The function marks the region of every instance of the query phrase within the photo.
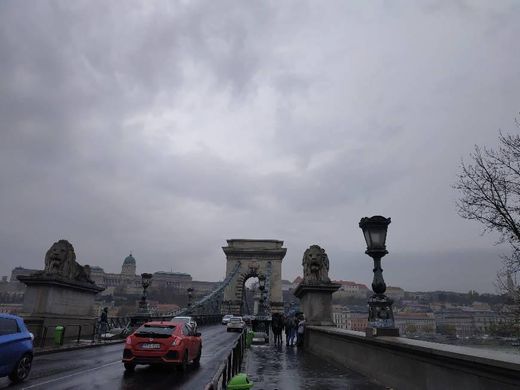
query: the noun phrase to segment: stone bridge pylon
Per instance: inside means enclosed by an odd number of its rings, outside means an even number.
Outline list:
[[[281,269],[282,261],[285,256],[287,249],[283,247],[283,241],[275,240],[231,239],[227,241],[228,245],[222,248],[227,257],[226,272],[226,277],[233,273],[234,275],[232,279],[225,289],[224,294],[224,298],[221,308],[223,314],[229,314],[240,315],[245,291],[245,283],[249,278],[264,275],[266,279],[267,300],[271,313],[283,312],[283,301],[281,285]]]

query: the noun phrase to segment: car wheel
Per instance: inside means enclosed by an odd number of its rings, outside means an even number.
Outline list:
[[[228,327],[227,332],[230,332],[230,329]]]
[[[9,377],[12,382],[18,383],[24,381],[28,376],[30,372],[32,365],[32,356],[29,354],[25,354],[18,362],[16,366],[11,374],[9,374]]]
[[[200,364],[200,363],[202,348],[199,348],[199,349],[198,353],[196,357],[193,361],[193,363],[197,366],[201,365]]]
[[[135,370],[135,364],[131,363],[124,363],[124,367],[126,371],[130,371],[131,372]]]
[[[187,370],[188,362],[188,351],[185,351],[185,353],[182,361],[179,366],[179,370],[182,372],[185,372]]]

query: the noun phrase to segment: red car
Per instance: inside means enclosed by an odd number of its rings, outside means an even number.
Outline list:
[[[139,364],[172,364],[178,366],[183,372],[192,360],[194,364],[198,365],[200,361],[202,348],[202,343],[201,336],[190,323],[167,321],[152,321],[145,324],[138,328],[134,333],[127,337],[124,348],[122,361],[126,370],[134,370],[135,366]]]

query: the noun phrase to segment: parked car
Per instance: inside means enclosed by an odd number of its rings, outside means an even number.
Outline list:
[[[246,325],[241,316],[234,316],[232,317],[231,317],[227,325],[227,332],[234,331],[236,331],[241,332],[244,328]]]
[[[189,362],[193,362],[197,366],[200,362],[202,347],[202,341],[201,336],[189,322],[177,321],[154,321],[146,323],[140,327],[126,339],[123,354],[123,361],[125,369],[132,372],[137,364],[153,364],[174,365],[178,366],[181,371],[185,371]]]
[[[224,315],[222,319],[222,325],[227,325],[231,317],[232,319],[233,315],[229,314],[225,315]]]
[[[170,321],[176,322],[178,321],[190,323],[195,329],[196,332],[197,330],[197,323],[192,316],[176,316]]]
[[[0,377],[9,376],[10,380],[16,383],[21,382],[28,377],[32,366],[33,352],[33,335],[28,331],[22,318],[14,315],[4,314],[0,314]]]

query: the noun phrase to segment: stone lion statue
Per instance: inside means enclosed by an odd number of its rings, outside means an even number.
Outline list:
[[[60,240],[55,242],[46,253],[45,258],[45,267],[43,273],[48,274],[53,274],[61,276],[65,278],[77,281],[93,283],[93,282],[90,278],[90,268],[88,265],[82,266],[76,262],[76,257],[74,249],[71,243],[66,240]]]
[[[330,281],[328,276],[329,266],[329,259],[324,249],[317,245],[311,245],[304,253],[302,263],[304,271],[303,283],[329,283]]]

